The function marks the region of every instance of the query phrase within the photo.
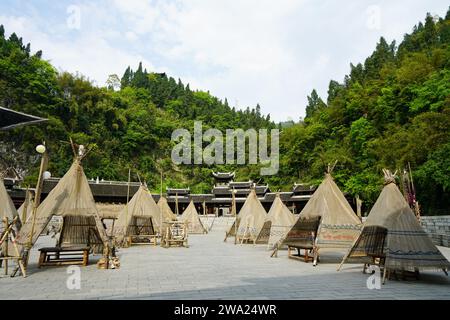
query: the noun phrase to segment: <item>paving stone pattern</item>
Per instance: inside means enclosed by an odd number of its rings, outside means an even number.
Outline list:
[[[278,258],[271,258],[270,253],[264,245],[234,245],[233,237],[223,242],[225,230],[233,221],[229,218],[209,218],[204,219],[206,224],[213,227],[208,235],[189,235],[189,248],[166,248],[150,246],[136,246],[126,249],[121,249],[118,254],[121,261],[121,268],[116,270],[99,270],[94,263],[100,256],[93,256],[89,266],[81,268],[81,289],[68,290],[67,281],[71,275],[67,273],[67,267],[57,267],[37,268],[38,248],[53,245],[55,240],[48,237],[41,237],[32,253],[28,277],[5,277],[0,268],[0,299],[284,299],[450,299],[450,279],[441,272],[422,272],[420,280],[390,280],[379,289],[368,290],[366,283],[370,275],[362,273],[362,265],[347,264],[340,272],[335,271],[343,254],[327,253],[322,255],[321,263],[315,268],[312,264],[287,258],[287,251],[280,251]],[[450,258],[450,249],[440,247],[446,257]]]

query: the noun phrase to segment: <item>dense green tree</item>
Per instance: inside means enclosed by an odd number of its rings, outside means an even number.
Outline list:
[[[314,113],[318,111],[326,106],[322,99],[319,96],[316,90],[314,89],[313,89],[310,96],[307,97],[308,101],[308,103],[306,107],[306,118],[311,118],[314,114]]]

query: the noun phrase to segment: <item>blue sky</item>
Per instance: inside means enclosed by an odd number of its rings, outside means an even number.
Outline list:
[[[445,16],[449,2],[442,0],[422,1],[415,0],[377,1],[250,0],[236,1],[207,0],[173,1],[120,0],[78,1],[51,1],[47,0],[21,1],[1,0],[0,5],[0,24],[4,24],[7,34],[14,32],[32,44],[32,51],[43,50],[45,58],[60,70],[79,72],[103,87],[109,74],[122,75],[128,64],[135,68],[141,60],[149,71],[165,72],[188,83],[195,89],[207,90],[222,99],[227,97],[230,105],[242,108],[260,103],[263,112],[271,114],[272,119],[279,121],[304,117],[307,94],[315,87],[325,101],[329,79],[341,81],[349,71],[349,64],[361,62],[372,52],[380,36],[399,42],[429,12],[433,15]]]

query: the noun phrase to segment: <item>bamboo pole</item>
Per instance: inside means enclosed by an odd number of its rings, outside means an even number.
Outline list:
[[[116,219],[113,219],[111,231],[111,237],[115,236],[114,235],[114,228]]]
[[[4,217],[3,221],[6,225],[6,228],[0,240],[0,246],[5,242],[5,248],[4,257],[0,257],[0,268],[2,265],[3,261],[5,261],[5,276],[8,272],[8,260],[10,259],[17,260],[18,265],[11,275],[11,277],[14,277],[17,271],[20,269],[22,273],[23,277],[26,277],[26,271],[24,266],[23,261],[16,243],[13,227],[16,223],[18,217],[15,217],[10,224],[8,219]],[[9,247],[9,238],[11,235],[11,239],[16,256],[10,256],[8,251]]]
[[[421,222],[420,209],[416,196],[416,192],[413,180],[412,172],[410,164],[410,162],[408,162],[409,173],[411,185],[411,189],[414,199],[414,212],[418,221]]]
[[[237,242],[237,212],[236,203],[235,194],[236,192],[234,188],[232,190],[232,212],[235,218],[234,224],[235,238],[234,243],[236,246]]]
[[[163,221],[163,211],[161,207],[160,209],[160,234],[161,238],[162,238],[164,222]],[[160,200],[161,202],[162,194],[163,176],[162,168],[160,168]]]
[[[163,193],[163,173],[161,168],[160,170],[160,197],[162,197]]]
[[[20,253],[16,243],[14,234],[11,234],[11,238],[13,243],[13,245],[17,258],[17,262],[20,269],[24,278],[28,275],[26,275],[26,270],[24,264],[24,263],[20,255]],[[12,276],[16,275],[15,274],[15,271],[14,273]]]
[[[5,257],[8,257],[8,245],[9,247],[8,238],[8,219],[6,216],[3,220],[4,227],[6,231],[5,245],[4,246],[5,248],[4,253]],[[8,273],[8,259],[6,259],[4,260],[5,268],[5,275],[9,274]]]
[[[127,197],[126,212],[126,216],[125,225],[127,229],[128,223],[129,207],[130,189],[131,171],[131,169],[129,169],[128,175],[127,192]],[[125,230],[125,235],[126,237],[127,230]]]
[[[29,236],[28,243],[25,249],[25,257],[24,262],[25,270],[27,269],[29,260],[29,253],[33,245],[33,238],[36,221],[36,217],[37,209],[40,203],[41,194],[43,185],[43,174],[47,167],[48,159],[47,151],[45,151],[42,156],[38,180],[36,188],[34,201],[33,203],[32,218],[32,222],[31,231]],[[43,144],[45,145],[45,141]]]
[[[362,211],[361,213],[362,202],[358,194],[356,197],[356,199],[357,215],[360,220],[362,221]]]

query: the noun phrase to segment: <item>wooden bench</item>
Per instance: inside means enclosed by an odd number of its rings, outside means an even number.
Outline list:
[[[89,262],[89,255],[90,247],[48,247],[39,249],[40,253],[39,261],[38,265],[40,269],[43,266],[50,266],[73,265],[78,265],[87,266]]]
[[[132,244],[137,245],[144,245],[151,244],[157,247],[158,241],[161,237],[159,235],[155,234],[150,234],[152,235],[138,235],[128,236],[127,238],[127,242],[128,246],[131,246]]]

